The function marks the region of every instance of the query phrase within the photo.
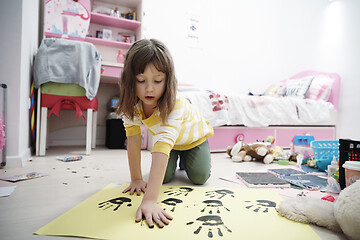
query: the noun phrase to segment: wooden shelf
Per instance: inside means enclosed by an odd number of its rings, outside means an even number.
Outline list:
[[[127,43],[115,41],[103,39],[91,37],[86,37],[85,40],[87,42],[94,43],[92,44],[105,46],[112,47],[125,49],[129,49],[131,47],[132,43]]]
[[[141,24],[142,23],[138,21],[121,18],[119,18],[98,13],[91,13],[91,15],[90,22],[96,24],[102,25],[109,26],[131,30],[135,30],[139,28]]]

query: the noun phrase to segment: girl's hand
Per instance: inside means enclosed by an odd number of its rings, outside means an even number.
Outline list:
[[[130,185],[122,192],[125,193],[129,191],[130,191],[130,195],[133,195],[136,190],[137,195],[140,196],[141,194],[141,192],[143,192],[145,193],[147,185],[147,182],[146,182],[142,180],[134,180],[136,181],[131,181]]]
[[[169,224],[169,220],[172,220],[173,218],[159,206],[156,202],[157,201],[147,200],[143,200],[136,213],[136,217],[135,222],[140,222],[142,218],[142,216],[144,216],[147,223],[150,228],[154,228],[154,221],[158,226],[159,228],[163,228],[165,223],[167,225]]]

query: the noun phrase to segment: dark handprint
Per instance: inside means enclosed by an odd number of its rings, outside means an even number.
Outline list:
[[[201,212],[205,212],[206,209],[209,208],[209,214],[212,214],[212,210],[216,208],[217,208],[217,212],[219,215],[220,211],[220,207],[221,207],[227,210],[227,211],[231,211],[229,209],[224,206],[223,205],[221,201],[219,200],[206,200],[201,203],[207,204],[206,205],[205,207],[202,211],[201,209]]]
[[[194,234],[199,234],[203,228],[207,230],[207,234],[209,238],[213,238],[214,236],[213,232],[213,228],[217,230],[217,232],[218,236],[223,237],[223,233],[221,230],[221,229],[225,229],[227,232],[232,233],[232,231],[224,225],[224,224],[220,216],[214,215],[205,215],[207,216],[202,216],[196,219],[197,223],[201,225],[194,231]],[[196,222],[188,222],[187,225],[191,225],[195,223]]]
[[[222,189],[221,190],[209,191],[207,191],[205,195],[208,197],[212,198],[217,197],[219,199],[220,199],[228,195],[232,197],[234,197],[234,192],[230,191],[231,190]]]
[[[171,187],[170,186],[170,190],[163,192],[170,196],[172,195],[175,196],[183,195],[185,196],[189,195],[187,194],[191,192],[195,189],[192,188],[186,187],[181,187],[174,189]]]
[[[160,203],[162,203],[169,206],[173,206],[173,207],[170,211],[174,212],[175,210],[175,206],[178,204],[183,202],[182,200],[175,198],[168,198],[164,200]],[[164,210],[166,210],[165,208]]]
[[[275,210],[276,204],[276,203],[272,201],[266,200],[256,200],[256,203],[252,205],[246,206],[247,209],[250,209],[254,207],[255,209],[252,211],[256,212],[260,211],[259,210],[264,208],[263,213],[268,213],[269,208],[274,208]],[[252,202],[250,201],[244,201],[250,203]]]
[[[105,210],[114,206],[117,206],[112,210],[114,211],[118,210],[119,207],[124,203],[128,202],[127,207],[133,206],[130,204],[131,200],[130,198],[123,197],[119,197],[103,202],[99,203],[99,208],[101,208],[106,207],[102,210]]]

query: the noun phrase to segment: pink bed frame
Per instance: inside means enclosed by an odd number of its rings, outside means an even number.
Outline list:
[[[308,76],[317,75],[327,75],[331,78],[335,80],[334,81],[330,96],[328,100],[328,102],[332,103],[333,104],[335,109],[338,109],[340,92],[340,87],[341,77],[336,73],[328,73],[310,70],[306,71],[304,71],[297,74],[289,78],[291,79],[295,79],[304,77]]]
[[[214,136],[208,139],[211,152],[221,152],[226,150],[227,146],[233,146],[236,142],[241,141],[249,143],[265,139],[269,136],[275,137],[275,145],[286,148],[290,147],[291,142],[295,135],[304,135],[309,134],[314,136],[316,140],[334,140],[336,136],[335,126],[309,126],[304,125],[300,126],[275,126],[259,128],[254,128],[242,126],[234,126],[214,127]],[[333,79],[334,81],[328,102],[333,104],[335,109],[338,109],[340,89],[340,81],[341,79],[339,75],[335,73],[328,73],[310,70],[301,72],[289,78],[292,79],[296,79],[308,76],[317,75],[327,75]]]

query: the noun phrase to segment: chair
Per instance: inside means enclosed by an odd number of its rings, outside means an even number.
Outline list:
[[[96,96],[100,81],[101,57],[94,45],[84,41],[90,22],[90,17],[91,7],[90,0],[68,1],[62,0],[46,0],[44,10],[44,36],[49,37],[43,39],[34,60],[34,80],[35,88],[38,88],[38,105],[41,109],[37,114],[37,122],[36,155],[44,156],[46,152],[47,126],[47,117],[53,113],[59,117],[59,110],[76,110],[77,120],[80,116],[84,117],[82,111],[87,110],[86,119],[87,123],[86,128],[86,155],[91,154],[91,148],[95,148],[96,140],[96,130],[98,102]]]
[[[59,117],[59,110],[76,110],[76,119],[78,119],[82,116],[86,121],[86,155],[90,155],[91,152],[91,148],[95,148],[96,144],[96,133],[97,117],[98,101],[96,97],[90,101],[85,95],[85,89],[76,84],[48,82],[41,85],[41,109],[40,132],[39,147],[38,156],[45,156],[48,130],[47,118],[53,113]],[[87,110],[86,119],[82,112],[83,110]],[[48,113],[48,108],[51,111]]]

